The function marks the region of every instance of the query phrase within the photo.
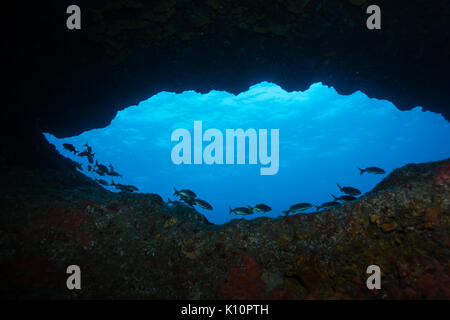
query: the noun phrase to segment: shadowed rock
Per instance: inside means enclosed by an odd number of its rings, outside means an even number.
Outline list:
[[[169,206],[156,194],[118,194],[107,191],[80,173],[56,170],[11,169],[0,173],[3,190],[1,196],[0,235],[2,248],[0,252],[0,295],[4,298],[135,298],[158,299],[263,299],[384,298],[389,299],[450,298],[448,261],[450,257],[448,233],[450,205],[450,160],[438,162],[408,165],[396,170],[382,181],[373,191],[356,200],[316,214],[247,220],[237,219],[223,225],[212,225],[194,209],[184,205]],[[75,263],[83,269],[83,292],[72,292],[65,288],[66,267]],[[365,284],[367,266],[379,265],[383,273],[382,290],[368,291]]]

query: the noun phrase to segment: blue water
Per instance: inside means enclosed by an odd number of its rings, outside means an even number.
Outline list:
[[[88,142],[96,153],[95,159],[106,165],[113,164],[115,170],[124,175],[115,182],[136,185],[142,192],[157,193],[165,199],[172,198],[173,188],[190,189],[214,207],[212,211],[196,208],[211,222],[221,224],[237,218],[252,219],[263,215],[271,217],[282,215],[281,210],[286,210],[293,204],[300,202],[319,204],[332,200],[331,194],[341,195],[336,185],[357,187],[363,193],[370,191],[385,175],[360,175],[358,167],[376,166],[384,169],[388,175],[394,169],[409,163],[415,163],[445,159],[450,156],[450,124],[441,115],[430,112],[423,112],[419,106],[409,111],[400,111],[389,101],[370,99],[360,91],[348,96],[340,95],[332,88],[316,83],[304,92],[287,92],[275,84],[263,82],[238,95],[216,90],[204,95],[190,90],[179,94],[162,92],[134,106],[119,111],[108,127],[85,132],[78,136],[60,139],[46,133],[47,139],[65,156],[83,164],[83,172],[92,177],[98,177],[87,171],[87,159],[75,156],[62,147],[62,143],[71,143],[79,150],[83,150],[82,145]],[[248,164],[248,154],[246,164],[174,164],[171,159],[172,148],[178,143],[171,141],[172,132],[183,127],[191,132],[193,156],[194,121],[202,121],[203,132],[211,128],[220,129],[225,142],[225,129],[269,129],[279,129],[279,169],[276,175],[261,175],[261,164]],[[255,205],[262,202],[272,207],[273,211],[267,214],[257,213],[251,216],[230,216],[228,207]],[[204,148],[210,142],[203,142]]]

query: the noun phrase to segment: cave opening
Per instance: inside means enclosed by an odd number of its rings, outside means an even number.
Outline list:
[[[287,92],[277,85],[269,82],[262,82],[237,95],[222,91],[212,91],[204,95],[190,90],[181,93],[161,92],[144,101],[119,111],[108,127],[87,131],[77,136],[58,139],[50,133],[43,133],[62,155],[80,163],[79,170],[91,178],[136,186],[140,192],[158,193],[164,200],[174,200],[174,189],[189,189],[213,206],[213,211],[196,207],[211,223],[222,224],[236,218],[252,219],[260,217],[278,217],[293,204],[304,202],[319,205],[343,194],[336,184],[355,187],[364,195],[393,170],[405,164],[440,160],[450,157],[450,124],[439,114],[424,111],[419,107],[406,111],[399,111],[390,101],[373,99],[358,91],[348,96],[340,95],[331,87],[316,83],[304,91]],[[235,153],[233,163],[227,163],[226,153],[230,146],[226,140],[226,132],[231,129],[254,130],[256,142],[252,143],[252,137],[246,137],[243,151],[236,140]],[[171,138],[176,129],[189,133],[190,143],[186,146],[191,154],[190,164],[173,161],[174,148],[183,140]],[[247,216],[230,215],[229,208],[253,206],[262,202],[273,210],[267,213],[257,212]],[[122,176],[99,175],[98,168],[93,168],[96,161]],[[381,167],[387,174],[361,174],[359,168]],[[278,168],[274,174],[261,174],[261,168],[276,164]],[[87,142],[92,149],[93,158],[80,156]],[[265,147],[261,147],[260,132],[268,132]],[[271,157],[271,162],[261,161],[261,150],[266,150],[266,156]],[[68,151],[62,144],[72,144],[79,153]],[[196,135],[195,123],[200,121],[203,131]],[[205,150],[214,142],[223,147]],[[273,158],[276,143],[278,148],[278,159]],[[108,185],[107,190],[118,192],[114,186]],[[316,212],[313,206],[303,213]],[[187,148],[178,155],[186,156]],[[215,133],[205,139],[206,132]],[[271,140],[278,129],[278,138]],[[208,155],[216,160],[207,161]],[[218,142],[219,132],[223,137]],[[245,161],[239,161],[240,155]]]

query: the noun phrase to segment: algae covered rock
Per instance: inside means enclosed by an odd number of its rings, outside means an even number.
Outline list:
[[[313,214],[249,220],[237,219],[223,225],[213,225],[193,208],[180,204],[169,206],[156,194],[118,194],[107,191],[77,172],[50,170],[17,169],[1,172],[1,178],[10,186],[2,193],[0,223],[0,264],[1,296],[9,298],[53,298],[68,299],[115,298],[170,299],[407,299],[450,299],[449,257],[450,200],[450,160],[438,162],[410,165],[397,169],[368,194],[351,203]],[[83,292],[75,292],[65,289],[66,267],[73,264],[79,265],[83,273]],[[370,264],[379,266],[382,274],[382,289],[373,291],[366,288],[367,268]]]

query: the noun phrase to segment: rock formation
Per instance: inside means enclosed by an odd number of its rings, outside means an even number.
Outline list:
[[[237,219],[223,225],[213,225],[195,210],[183,205],[169,206],[156,194],[118,194],[107,191],[80,173],[52,169],[38,170],[18,168],[1,173],[1,178],[9,187],[1,192],[0,241],[1,298],[47,298],[72,299],[83,298],[198,299],[433,299],[450,299],[449,259],[450,195],[450,160],[432,163],[408,165],[394,171],[373,190],[358,200],[347,203],[338,208],[314,213],[275,218]],[[66,290],[66,267],[77,264],[82,269],[82,290]],[[366,286],[366,268],[371,265],[379,265],[382,275],[381,290],[368,290]]]

